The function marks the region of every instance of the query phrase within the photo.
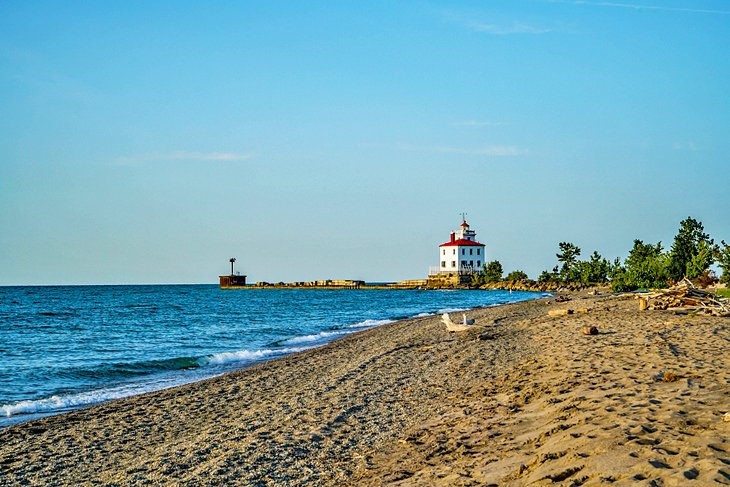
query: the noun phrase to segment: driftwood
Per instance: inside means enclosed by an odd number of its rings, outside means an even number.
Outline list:
[[[550,310],[548,311],[548,315],[552,317],[565,316],[566,316],[573,313],[573,311],[569,309],[559,309],[555,310]]]
[[[447,312],[442,315],[442,320],[445,324],[447,328],[447,331],[452,332],[456,332],[465,331],[473,328],[473,325],[466,323],[469,321],[474,322],[471,320],[467,320],[464,314],[464,323],[456,323],[452,321]]]
[[[663,310],[671,309],[678,314],[686,314],[699,313],[708,314],[716,316],[730,316],[730,300],[718,297],[714,292],[698,288],[689,280],[685,278],[676,285],[668,289],[657,290],[650,293],[639,296],[639,299],[648,299],[650,301],[646,309]]]

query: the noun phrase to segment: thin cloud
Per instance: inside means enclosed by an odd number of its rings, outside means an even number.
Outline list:
[[[203,153],[205,152],[193,152],[177,151],[166,156],[165,159],[170,160],[182,160],[205,161],[238,161],[247,160],[254,156],[252,153],[213,152]]]
[[[449,124],[456,127],[472,127],[493,126],[504,126],[508,124],[504,122],[494,122],[474,120],[463,120],[461,121],[456,121]]]
[[[555,3],[577,5],[582,5],[600,7],[652,11],[678,12],[689,13],[707,14],[726,15],[730,15],[730,10],[705,9],[688,7],[676,7],[656,5],[648,5],[633,3],[609,2],[595,2],[583,0],[548,0],[549,3]]]
[[[178,161],[203,162],[235,162],[248,160],[255,156],[253,153],[215,152],[199,152],[175,151],[175,152],[156,154],[150,154],[135,156],[128,156],[117,158],[116,163],[120,165],[136,165],[149,162]]]
[[[504,23],[488,22],[460,12],[450,11],[441,11],[439,13],[443,18],[452,23],[457,24],[471,31],[476,32],[499,36],[510,35],[528,35],[543,34],[551,32],[551,29],[535,26],[525,22],[517,21],[509,23]]]
[[[470,29],[476,32],[481,32],[500,36],[504,35],[525,34],[544,34],[552,31],[549,29],[537,27],[524,23],[516,22],[510,25],[500,25],[475,21],[470,21],[465,25]]]
[[[507,157],[512,157],[526,154],[529,151],[513,146],[501,146],[493,145],[475,148],[468,148],[444,146],[432,146],[428,147],[408,145],[400,145],[401,150],[448,154],[456,154],[472,156]]]
[[[675,143],[672,145],[672,149],[678,151],[684,151],[697,152],[699,149],[697,145],[693,142],[689,142],[685,143]]]

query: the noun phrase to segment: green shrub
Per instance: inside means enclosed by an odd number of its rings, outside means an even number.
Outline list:
[[[661,242],[654,245],[650,244],[645,244],[640,240],[636,239],[624,266],[614,270],[611,283],[612,289],[619,292],[642,289],[666,287],[668,283],[668,277],[669,257],[662,252]]]
[[[498,282],[502,280],[503,268],[500,262],[495,260],[488,263],[483,266],[483,282],[488,283]]]
[[[555,266],[552,272],[546,270],[542,272],[538,278],[537,282],[540,283],[556,282],[559,280],[558,273],[558,268],[559,267]]]
[[[528,279],[528,275],[524,272],[520,270],[510,272],[504,279],[506,281],[519,281],[526,280]]]
[[[715,247],[715,257],[717,261],[718,265],[722,271],[722,275],[720,277],[720,282],[730,284],[730,246],[723,239],[720,246]]]

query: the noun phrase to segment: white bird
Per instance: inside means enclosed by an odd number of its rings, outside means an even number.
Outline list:
[[[463,317],[463,324],[466,325],[473,325],[475,321],[472,319],[467,319],[465,313],[462,313]]]

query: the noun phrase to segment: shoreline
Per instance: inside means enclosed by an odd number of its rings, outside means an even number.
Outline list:
[[[574,294],[572,302],[557,303],[547,298],[466,311],[480,327],[460,333],[447,333],[438,316],[406,319],[343,337],[335,342],[203,381],[102,404],[9,427],[0,431],[0,486],[25,482],[66,484],[111,483],[227,482],[298,485],[335,483],[373,485],[398,481],[404,484],[475,485],[492,481],[521,485],[547,479],[612,478],[618,480],[687,477],[724,478],[730,449],[729,423],[721,421],[730,397],[728,362],[724,348],[729,340],[729,318],[693,317],[691,327],[682,323],[689,319],[661,311],[639,312],[631,295],[582,299]],[[548,317],[548,310],[571,307],[591,310],[561,317]],[[675,370],[681,379],[667,384],[653,379],[662,370]],[[593,323],[602,334],[590,337],[580,335],[580,326]],[[614,463],[606,455],[618,451]]]
[[[262,348],[226,350],[206,355],[172,358],[167,361],[184,360],[189,364],[192,360],[199,366],[191,368],[182,366],[178,369],[158,372],[132,380],[102,384],[95,388],[74,391],[69,389],[67,393],[7,404],[0,407],[0,430],[19,424],[51,416],[91,407],[114,400],[124,399],[151,392],[160,391],[208,379],[230,372],[250,367],[260,363],[278,359],[294,353],[321,347],[341,337],[400,320],[439,314],[451,308],[447,307],[439,311],[426,307],[424,312],[415,312],[411,315],[382,315],[389,317],[372,319],[362,315],[362,320],[350,325],[324,329],[319,333],[289,336],[268,344],[258,344]],[[526,295],[516,295],[515,300],[530,299],[538,299],[541,295],[524,293]],[[475,309],[507,303],[505,302],[478,305]],[[504,296],[505,301],[512,300],[512,296]],[[243,358],[234,358],[240,354]],[[460,306],[455,311],[462,311]]]

